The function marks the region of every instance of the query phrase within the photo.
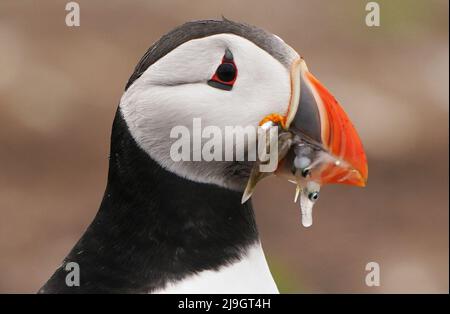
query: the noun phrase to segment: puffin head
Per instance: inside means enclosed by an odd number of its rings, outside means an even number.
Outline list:
[[[163,168],[182,177],[196,182],[209,183],[235,190],[244,189],[253,165],[252,161],[238,161],[196,160],[195,156],[209,137],[214,136],[212,131],[195,146],[193,119],[200,119],[202,128],[213,126],[226,134],[226,127],[235,126],[255,128],[268,120],[287,130],[297,130],[322,147],[350,164],[353,170],[327,171],[322,183],[345,183],[364,186],[367,176],[367,165],[361,142],[347,116],[331,94],[309,71],[303,58],[280,38],[259,28],[224,19],[220,21],[212,20],[189,22],[175,29],[164,36],[150,48],[138,64],[127,85],[119,106],[119,110],[126,123],[131,134],[138,146]],[[171,151],[175,142],[180,139],[174,133],[180,126],[189,133],[189,160],[174,160]],[[236,156],[244,153],[256,138],[249,138],[245,146],[232,143]]]
[[[82,265],[84,282],[77,291],[66,284],[66,269],[61,266],[40,292],[154,292],[169,287],[167,291],[234,292],[277,292],[261,248],[251,203],[240,201],[249,197],[248,188],[254,180],[258,162],[239,158],[255,147],[259,137],[247,137],[246,146],[226,137],[228,127],[253,128],[275,125],[281,136],[292,134],[292,142],[298,136],[303,141],[288,145],[287,154],[280,161],[276,170],[288,169],[287,164],[304,164],[304,158],[320,156],[320,171],[309,170],[300,200],[305,227],[312,223],[311,204],[317,197],[317,184],[336,183],[364,185],[367,177],[367,164],[360,140],[344,111],[329,92],[309,71],[304,60],[280,38],[255,27],[225,20],[219,21],[197,21],[184,24],[165,35],[147,51],[130,78],[120,102],[113,125],[107,187],[99,211],[87,231],[65,259]],[[173,149],[180,140],[185,158],[174,158]],[[208,151],[214,147],[214,156],[226,157],[207,161],[203,153],[206,146]],[[222,150],[220,145],[229,143],[236,160],[227,158],[227,149]],[[219,145],[207,146],[211,138],[216,138]],[[195,121],[201,121],[201,128],[195,127]]]

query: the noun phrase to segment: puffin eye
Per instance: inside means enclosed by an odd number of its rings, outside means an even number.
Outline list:
[[[212,78],[207,82],[210,86],[224,90],[231,90],[237,77],[237,68],[233,60],[233,56],[230,50],[227,49],[221,63],[216,70]]]
[[[230,82],[234,80],[236,75],[236,69],[234,64],[230,63],[223,63],[217,68],[216,73],[218,78],[223,82]]]

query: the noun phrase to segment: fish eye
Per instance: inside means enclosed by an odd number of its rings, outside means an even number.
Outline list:
[[[319,193],[317,192],[312,192],[308,194],[308,196],[309,200],[313,201],[313,202],[317,200],[319,196]]]
[[[230,50],[227,49],[223,58],[222,57],[222,62],[217,68],[212,78],[207,82],[210,86],[227,91],[231,90],[237,77],[237,68],[233,60],[233,56]]]
[[[311,170],[309,169],[303,169],[302,172],[302,176],[305,177],[306,177],[310,174]]]

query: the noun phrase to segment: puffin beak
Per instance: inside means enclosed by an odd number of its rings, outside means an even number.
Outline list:
[[[294,133],[299,133],[304,137],[320,147],[336,158],[337,162],[329,164],[322,172],[320,180],[322,184],[331,183],[341,183],[359,186],[365,186],[368,178],[368,168],[366,156],[360,139],[355,129],[344,110],[329,91],[310,73],[303,59],[299,59],[293,66],[291,70],[291,102],[283,126]],[[344,162],[348,167],[341,167]]]

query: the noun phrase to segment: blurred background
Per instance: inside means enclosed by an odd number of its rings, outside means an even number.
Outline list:
[[[368,28],[365,23],[365,1],[288,1],[205,1],[95,1],[79,0],[81,11],[81,27],[70,28],[65,25],[65,1],[28,1],[0,0],[0,293],[34,293],[51,275],[94,217],[100,203],[106,183],[111,125],[115,111],[127,80],[141,56],[154,41],[174,27],[188,20],[225,17],[262,27],[280,36],[306,59],[310,70],[334,93],[352,119],[365,145],[369,163],[369,183],[365,189],[342,186],[326,186],[315,208],[314,225],[308,229],[301,227],[299,208],[292,202],[295,186],[272,177],[259,184],[253,201],[266,255],[281,291],[293,293],[448,293],[449,289],[449,175],[449,87],[448,1],[377,1],[381,8],[381,27]],[[366,287],[365,282],[365,265],[373,260],[381,267],[381,287]]]

